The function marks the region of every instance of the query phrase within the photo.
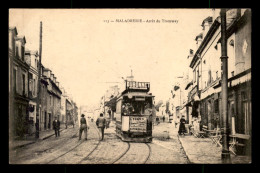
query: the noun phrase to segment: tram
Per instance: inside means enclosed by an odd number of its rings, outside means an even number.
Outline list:
[[[116,119],[116,135],[124,141],[131,142],[152,142],[152,133],[153,111],[153,101],[154,97],[151,93],[147,93],[150,91],[150,82],[143,82],[129,81],[125,81],[126,86],[125,90],[121,93],[116,102],[116,111],[115,115]]]

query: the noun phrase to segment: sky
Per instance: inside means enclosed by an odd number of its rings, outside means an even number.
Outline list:
[[[42,64],[47,68],[51,69],[57,79],[78,105],[85,105],[92,106],[97,105],[107,89],[112,85],[120,85],[123,81],[122,77],[130,76],[132,68],[135,81],[151,82],[151,92],[155,97],[155,101],[166,100],[170,97],[172,87],[177,76],[181,75],[184,69],[189,68],[185,62],[191,48],[196,52],[195,38],[202,30],[201,24],[205,18],[212,15],[212,9],[9,9],[9,27],[16,27],[19,35],[24,35],[26,39],[26,49],[31,50],[39,50],[39,41],[40,21],[42,21]],[[142,22],[116,22],[116,19],[142,19]],[[172,23],[163,22],[163,19],[177,21]],[[145,22],[148,20],[152,22]]]

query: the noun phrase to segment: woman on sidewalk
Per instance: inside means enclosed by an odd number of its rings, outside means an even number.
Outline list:
[[[185,121],[184,116],[183,114],[180,120],[179,131],[178,130],[179,135],[184,135],[185,131],[185,127],[186,119]]]

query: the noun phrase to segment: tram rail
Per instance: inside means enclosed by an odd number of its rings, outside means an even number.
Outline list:
[[[130,148],[130,144],[131,143],[127,142],[128,146],[126,150],[124,151],[126,152],[122,152],[124,153],[120,155],[116,160],[111,163],[112,164],[114,164],[118,161],[125,155],[126,155],[127,151],[128,152]]]
[[[78,164],[82,163],[84,160],[88,160],[87,159],[97,148],[100,144],[101,142],[101,141],[100,139],[97,145],[95,147],[90,153],[77,163]],[[96,126],[95,127],[96,132],[97,131],[99,138],[99,139],[101,138],[100,133]]]

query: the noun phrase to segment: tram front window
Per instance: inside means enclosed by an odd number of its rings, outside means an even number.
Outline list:
[[[147,98],[147,100],[145,101],[141,101],[127,100],[127,102],[124,102],[122,106],[122,113],[125,115],[150,115],[152,112],[152,106],[151,102],[152,103],[151,99]]]

